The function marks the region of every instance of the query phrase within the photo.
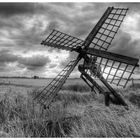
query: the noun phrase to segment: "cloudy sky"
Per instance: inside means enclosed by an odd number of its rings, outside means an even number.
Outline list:
[[[43,77],[53,77],[59,73],[69,60],[70,61],[77,55],[72,53],[55,49],[40,45],[41,41],[48,36],[52,29],[56,29],[79,38],[84,39],[88,34],[102,15],[108,6],[124,7],[128,7],[129,11],[119,31],[110,48],[110,51],[138,58],[140,57],[140,7],[140,3],[0,3],[0,76],[30,76],[37,75]],[[77,70],[75,70],[72,76],[76,77],[78,74]]]

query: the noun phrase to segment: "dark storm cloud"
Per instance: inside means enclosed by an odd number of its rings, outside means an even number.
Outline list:
[[[48,64],[52,61],[49,59],[51,58],[40,55],[36,55],[28,57],[19,56],[12,53],[11,51],[7,50],[1,50],[0,53],[0,66],[1,70],[4,70],[7,66],[8,63],[12,63],[16,62],[18,63],[18,67],[23,68],[28,68],[26,69],[30,70],[34,71],[32,70],[42,69]]]
[[[129,8],[129,12],[135,12],[133,11],[138,12],[140,7],[139,2],[124,2],[126,3],[122,2],[120,3],[109,3],[113,5],[113,6],[117,6]]]
[[[59,26],[59,24],[57,20],[54,20],[50,21],[50,22],[47,28],[48,31],[52,31],[53,29],[57,29]]]
[[[0,62],[2,63],[6,63],[18,61],[18,56],[17,56],[13,54],[8,50],[1,50],[0,53]]]
[[[42,68],[47,65],[47,64],[51,62],[50,58],[48,57],[47,57],[40,55],[36,55],[34,56],[28,57],[24,58],[24,57],[19,60],[19,63],[20,67],[27,67],[27,69],[32,70],[34,70]]]
[[[0,53],[0,72],[10,72],[10,68],[8,71],[8,67],[7,64],[17,62],[19,58],[18,56],[13,54],[11,51],[4,49],[5,50],[1,50]]]
[[[6,16],[8,16],[20,14],[29,14],[27,13],[31,14],[34,13],[36,5],[35,3],[0,3],[0,15],[8,17]]]
[[[42,40],[46,38],[49,33],[54,29],[57,29],[69,34],[71,34],[77,37],[81,38],[85,38],[85,37],[90,31],[94,26],[93,21],[99,19],[100,14],[99,13],[101,13],[101,9],[97,14],[95,14],[97,6],[99,10],[101,4],[95,3],[97,4],[82,4],[84,5],[78,12],[77,6],[81,5],[77,3],[44,3],[40,4],[30,3],[12,3],[4,4],[6,3],[2,4],[1,5],[1,14],[5,15],[5,18],[3,17],[0,21],[0,26],[2,29],[9,30],[10,35],[9,35],[11,39],[13,39],[17,45],[19,47],[23,48],[23,46],[31,49],[34,45],[38,44],[39,45]],[[21,20],[23,16],[23,19],[30,16],[31,20],[33,18],[32,16],[34,12],[38,17],[38,23],[28,30],[26,30],[24,26],[25,22]],[[44,30],[41,30],[40,27],[42,27],[42,20],[46,21],[49,23],[48,24]],[[20,16],[12,17],[7,19],[6,16],[11,14],[12,15],[19,15]],[[40,15],[44,15],[48,18],[47,19],[43,19],[39,18]],[[12,32],[13,30],[17,31],[17,34],[13,34]],[[73,16],[77,13],[81,13],[76,16]],[[87,12],[88,6],[89,8],[88,12]],[[62,21],[64,25],[62,27]],[[22,13],[21,14],[23,13],[23,15],[18,14]],[[34,23],[30,23],[31,25]],[[103,7],[102,10],[104,9]]]
[[[47,37],[52,30],[55,29],[59,30],[63,32],[82,39],[85,39],[88,34],[92,29],[105,11],[108,6],[113,6],[126,7],[130,8],[131,12],[137,11],[138,12],[140,5],[136,3],[132,4],[126,3],[6,3],[0,3],[0,36],[7,38],[7,40],[7,41],[0,43],[0,47],[11,47],[15,50],[21,50],[22,53],[24,49],[28,53],[29,49],[30,51],[48,49],[48,46],[44,47],[40,45],[40,42]],[[22,56],[17,56],[11,52],[6,51],[2,54],[0,51],[0,63],[13,62],[19,62],[19,67],[26,68],[32,71],[43,68],[50,63],[50,59],[48,57],[40,56],[31,56],[26,58],[20,57]],[[139,56],[140,51],[137,46],[139,46],[139,40],[133,41],[131,40],[131,36],[128,34],[122,32],[116,36],[119,36],[113,40],[112,45],[110,50],[116,53],[123,54],[134,57],[135,56]],[[77,54],[72,52],[67,60],[65,60],[58,66],[62,67],[66,66],[67,62],[75,58],[76,58]],[[10,39],[15,43],[11,44],[8,40]],[[56,68],[55,64],[48,68]],[[50,48],[51,51],[55,48]],[[32,21],[28,23],[31,19]],[[136,49],[133,48],[138,48]]]
[[[84,40],[85,38],[89,33],[94,26],[92,22],[91,24],[91,21],[85,21],[87,22],[79,23],[79,24],[75,30],[73,34],[77,37],[78,37]]]
[[[109,50],[115,53],[128,56],[138,58],[140,57],[140,49],[137,50],[136,47],[138,47],[140,45],[140,41],[138,40],[132,40],[130,34],[122,32],[120,32],[119,37],[118,35],[112,44]]]
[[[61,3],[62,4],[54,3],[48,3],[50,4],[42,5],[44,12],[50,20],[49,25],[46,29],[45,32],[46,34],[50,32],[53,29],[60,29],[64,32],[74,35],[78,37],[82,37],[87,34],[90,30],[90,28],[93,28],[95,24],[92,22],[100,18],[101,14],[105,11],[106,8],[104,3],[104,9],[103,6],[102,8],[103,4],[95,3],[82,3],[82,6],[80,9],[79,7],[81,4],[81,3]],[[60,25],[62,24],[61,22],[65,23],[64,24],[64,27]],[[98,8],[98,14],[96,10],[96,9]],[[85,30],[85,34],[84,32]]]

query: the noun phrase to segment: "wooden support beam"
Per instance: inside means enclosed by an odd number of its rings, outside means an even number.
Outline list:
[[[85,53],[92,55],[94,55],[98,57],[105,58],[110,60],[117,61],[119,62],[129,64],[127,65],[139,66],[138,63],[139,59],[134,58],[126,56],[125,56],[118,54],[110,52],[107,52],[105,51],[92,48],[87,48],[89,49],[85,50]]]
[[[97,72],[97,76],[102,82],[109,90],[114,96],[118,101],[118,103],[119,101],[121,105],[128,107],[128,105],[127,104],[121,96],[121,95],[116,92],[108,83],[104,78],[99,72]]]

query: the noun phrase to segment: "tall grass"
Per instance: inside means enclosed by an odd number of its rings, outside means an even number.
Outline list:
[[[32,98],[28,97],[25,97],[22,95],[13,96],[12,98],[6,94],[0,103],[1,104],[0,109],[0,131],[1,131],[3,135],[6,133],[8,135],[4,135],[7,137],[7,136],[14,137],[67,137],[70,133],[73,122],[77,122],[79,116],[75,116],[71,114],[67,113],[67,109],[66,111],[61,104],[57,104],[53,106],[52,106],[50,110],[43,110],[41,106],[33,102]]]
[[[30,93],[26,96],[18,94],[11,94],[11,92],[1,95],[0,106],[0,137],[140,137],[140,120],[139,122],[140,115],[139,106],[140,108],[139,89],[134,90],[130,87],[122,92],[128,92],[124,94],[126,99],[129,105],[129,110],[125,110],[124,107],[120,106],[110,105],[110,107],[106,107],[102,98],[97,98],[99,97],[91,92],[85,92],[85,87],[80,87],[81,86],[76,87],[71,86],[66,88],[60,92],[52,104],[49,109],[44,110],[41,106],[32,100],[32,95],[37,94],[37,90]]]
[[[73,84],[75,85],[66,85],[62,87],[62,90],[68,90],[76,92],[87,92],[91,90],[88,86],[83,84],[84,85],[77,84]]]
[[[140,126],[139,118],[139,114],[130,114],[133,112],[128,112],[122,108],[119,108],[117,106],[117,110],[119,109],[119,112],[113,111],[111,110],[114,110],[114,107],[108,108],[102,105],[95,104],[91,106],[86,108],[86,111],[85,111],[83,116],[82,119],[81,129],[74,129],[73,132],[73,137],[78,137],[76,136],[83,137],[140,137],[139,132]],[[123,112],[122,115],[118,113]]]

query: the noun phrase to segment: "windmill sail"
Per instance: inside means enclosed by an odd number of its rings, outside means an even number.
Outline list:
[[[138,59],[126,56],[124,56],[117,54],[109,52],[107,52],[100,50],[88,48],[89,49],[85,52],[91,56],[92,57],[96,56],[97,57],[97,61],[96,63],[101,67],[103,76],[106,80],[112,84],[116,84],[114,85],[125,87],[130,79],[132,75],[135,68],[136,67],[138,66]]]
[[[72,36],[56,30],[53,30],[50,34],[46,39],[47,40],[42,41],[42,43],[40,44],[45,45],[59,49],[62,49],[72,51],[78,47],[76,46],[80,46],[85,42],[82,40]]]
[[[51,81],[49,85],[48,85],[38,94],[34,97],[34,100],[37,100],[40,104],[45,105],[46,105],[47,108],[56,96],[59,91],[65,82],[67,78],[68,78],[70,74],[73,70],[79,61],[80,60],[79,56],[76,60],[70,61],[64,69]]]
[[[102,72],[103,76],[106,80],[112,84],[116,84],[114,85],[125,87],[128,82],[130,79],[134,71],[135,67],[139,66],[138,65],[138,62],[139,60],[135,58],[127,57],[129,56],[124,56],[117,54],[109,52],[106,52],[101,50],[93,49],[89,48],[86,52],[92,57],[96,56],[97,58],[97,63],[99,67],[101,67]]]
[[[108,8],[104,14],[96,25],[88,36],[85,41],[85,45],[87,41],[88,42],[91,42],[92,40],[92,44],[88,47],[92,48],[96,48],[97,49],[106,51],[109,47],[111,43],[114,38],[120,27],[122,22],[123,22],[124,18],[125,17],[128,10],[128,8],[120,8],[108,7]],[[87,46],[86,48],[88,48]]]
[[[68,50],[70,51],[77,50],[75,49],[79,46],[83,46],[87,48],[87,46],[91,48],[94,48],[104,50],[106,51],[110,45],[122,23],[124,18],[125,17],[128,10],[129,9],[121,8],[108,7],[107,9],[99,21],[84,41],[75,37],[59,31],[57,30],[53,30],[48,37],[44,40],[43,40],[41,44],[60,49]]]
[[[133,73],[135,69],[135,67],[138,65],[135,65],[135,66],[124,63],[123,63],[116,61],[108,59],[103,58],[99,58],[99,56],[97,60],[98,65],[102,68],[102,74],[105,79],[110,83],[115,85],[124,87],[125,88]]]

